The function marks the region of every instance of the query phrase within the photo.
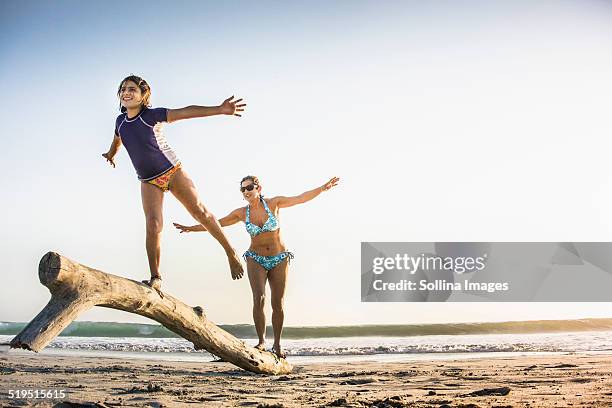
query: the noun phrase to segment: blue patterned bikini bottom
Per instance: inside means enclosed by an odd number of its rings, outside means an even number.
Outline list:
[[[284,260],[284,259],[289,258],[289,260],[294,258],[294,254],[288,251],[282,252],[276,255],[270,256],[263,256],[258,254],[251,250],[247,250],[243,256],[246,262],[247,257],[252,258],[256,262],[262,266],[266,271],[270,271],[272,269]]]

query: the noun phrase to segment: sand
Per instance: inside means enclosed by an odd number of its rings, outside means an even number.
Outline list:
[[[316,363],[296,366],[292,375],[268,376],[251,374],[226,363],[161,362],[132,359],[65,357],[47,355],[3,353],[0,357],[0,406],[71,406],[114,407],[120,406],[187,407],[323,407],[332,406],[373,407],[612,407],[612,355],[561,354],[439,361]],[[58,399],[8,399],[8,389],[33,390],[65,390],[66,396]]]

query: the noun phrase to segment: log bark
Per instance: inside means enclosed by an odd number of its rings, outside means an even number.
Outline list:
[[[157,321],[171,331],[192,342],[196,350],[203,349],[239,367],[252,372],[266,374],[285,374],[291,372],[292,366],[284,359],[280,359],[272,353],[255,349],[214,324],[207,319],[201,307],[191,307],[166,293],[162,296],[145,284],[90,268],[80,264],[53,252],[48,252],[41,260],[39,266],[39,281],[51,291],[51,299],[46,306],[10,343],[10,348],[21,348],[37,352],[41,350],[76,318],[83,312],[95,306],[107,307],[141,315]]]

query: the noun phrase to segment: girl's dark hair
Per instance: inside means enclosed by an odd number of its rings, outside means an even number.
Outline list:
[[[149,84],[142,78],[138,76],[134,75],[130,75],[122,80],[118,88],[117,95],[120,98],[121,89],[125,83],[125,82],[130,81],[135,83],[140,88],[143,97],[142,102],[142,107],[151,107],[150,100],[151,94],[151,90]],[[121,102],[119,102],[120,112],[124,113],[128,110],[120,104]]]
[[[248,175],[244,177],[241,179],[240,184],[241,187],[243,182],[248,180],[252,181],[252,183],[258,186],[260,186],[258,177],[252,175]],[[260,194],[260,198],[264,196]]]

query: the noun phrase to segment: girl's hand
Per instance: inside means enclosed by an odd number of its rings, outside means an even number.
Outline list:
[[[246,104],[240,104],[238,103],[244,100],[241,98],[237,100],[233,100],[234,96],[232,96],[223,101],[223,102],[220,106],[220,114],[232,115],[240,117],[242,116],[237,112],[243,112]]]
[[[101,155],[113,166],[114,169],[116,166],[114,161],[114,157],[112,156],[108,153],[105,153]]]
[[[326,183],[322,186],[321,187],[322,191],[326,191],[337,185],[338,181],[339,183],[339,178],[337,177],[333,177]]]
[[[184,233],[191,232],[193,231],[192,227],[183,225],[177,223],[173,223],[173,224],[176,228],[180,230],[180,233]]]

